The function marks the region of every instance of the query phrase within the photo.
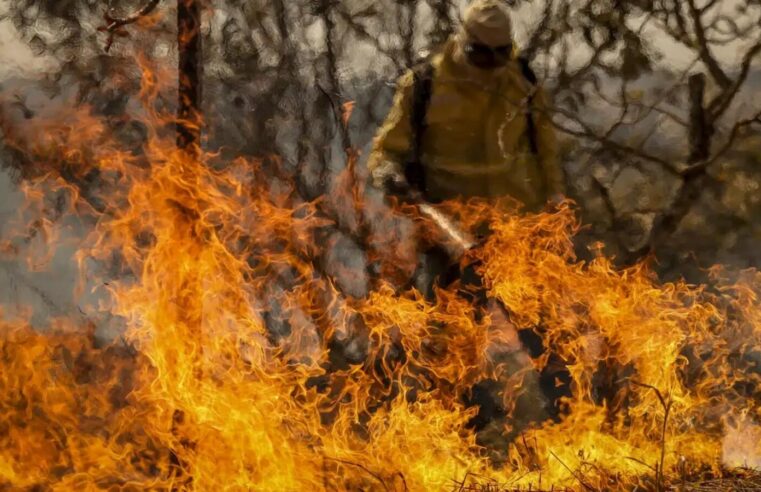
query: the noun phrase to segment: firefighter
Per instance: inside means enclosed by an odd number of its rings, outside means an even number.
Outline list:
[[[564,177],[558,160],[556,140],[546,109],[546,97],[525,60],[517,56],[512,34],[512,26],[507,8],[498,0],[476,0],[467,8],[461,29],[448,40],[440,51],[400,78],[392,107],[374,142],[368,165],[374,185],[392,193],[400,192],[411,186],[422,191],[426,199],[433,202],[459,197],[514,197],[532,211],[540,210],[548,200],[558,201],[564,193]]]
[[[467,9],[460,30],[447,41],[441,50],[403,75],[398,82],[393,105],[374,142],[368,165],[373,184],[391,194],[404,196],[414,189],[430,202],[469,197],[495,198],[508,196],[518,200],[530,211],[538,211],[548,204],[561,201],[564,193],[564,178],[557,154],[557,143],[546,108],[547,100],[526,60],[516,55],[509,12],[498,0],[474,0]],[[493,363],[508,367],[511,373],[527,372],[522,388],[526,391],[517,401],[511,424],[515,432],[554,413],[548,402],[546,384],[531,367],[531,362],[525,350],[513,347],[494,347]],[[500,393],[506,382],[486,381],[474,387],[466,402],[480,406],[479,415],[473,420],[481,438],[498,449],[506,449],[502,431],[507,417]],[[435,280],[444,285],[452,279],[452,261],[441,248],[433,247],[423,255],[415,280],[417,288],[432,300]],[[465,292],[483,292],[478,275],[466,267],[458,273]],[[540,349],[541,341],[535,340],[527,346],[532,353]],[[470,296],[485,309],[485,296],[479,300]]]

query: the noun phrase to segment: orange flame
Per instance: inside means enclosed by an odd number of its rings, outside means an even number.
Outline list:
[[[98,348],[92,326],[59,319],[43,333],[24,320],[1,322],[0,487],[66,490],[125,489],[236,490],[424,490],[537,487],[612,489],[653,488],[686,462],[687,473],[719,472],[726,429],[737,429],[730,415],[758,422],[759,372],[751,357],[761,346],[760,276],[752,271],[730,284],[716,268],[717,289],[657,281],[644,264],[618,271],[603,255],[588,264],[575,260],[571,239],[578,226],[567,204],[554,214],[520,215],[510,204],[448,203],[442,207],[470,226],[486,220],[494,233],[476,254],[491,295],[507,306],[509,321],[494,311],[480,320],[473,306],[452,290],[440,290],[435,304],[385,283],[360,300],[344,297],[318,265],[323,246],[313,239],[330,222],[315,203],[300,203],[287,187],[272,191],[259,164],[243,159],[212,167],[212,154],[195,158],[175,149],[173,140],[162,133],[170,118],[156,113],[151,103],[161,78],[147,73],[143,92],[149,137],[142,154],[123,150],[104,124],[81,110],[65,120],[46,120],[38,141],[14,140],[35,162],[38,170],[24,186],[29,201],[22,217],[34,216],[48,246],[54,247],[60,222],[44,204],[50,193],[66,191],[71,206],[55,213],[94,217],[95,225],[76,253],[84,279],[104,274],[93,265],[110,265],[119,275],[102,276],[112,300],[102,307],[125,323],[124,342]],[[564,400],[562,418],[536,423],[500,450],[498,461],[487,453],[468,424],[477,409],[465,407],[462,398],[477,381],[500,380],[506,408],[514,410],[526,376],[496,355],[517,348],[516,329],[533,329],[570,370],[573,396]],[[332,360],[332,339],[359,344],[362,357],[347,362]],[[337,197],[336,203],[355,203],[360,198],[347,176],[338,182],[352,197]],[[81,178],[96,169],[103,185],[85,193]],[[532,362],[539,370],[550,361],[547,354]],[[523,372],[535,370],[524,356]]]

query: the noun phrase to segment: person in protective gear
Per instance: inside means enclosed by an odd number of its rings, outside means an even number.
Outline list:
[[[435,202],[457,197],[514,197],[532,211],[540,210],[549,199],[556,200],[564,194],[564,178],[558,159],[555,135],[546,110],[546,96],[528,67],[528,63],[516,56],[509,13],[498,0],[476,0],[466,10],[462,27],[427,63],[404,74],[398,82],[393,105],[375,140],[368,164],[373,183],[393,193],[410,186],[420,189],[428,201]]]
[[[539,211],[550,201],[558,202],[564,194],[564,176],[558,159],[556,138],[546,109],[547,99],[526,61],[516,56],[509,13],[497,0],[474,0],[466,10],[462,27],[426,62],[408,71],[399,79],[392,107],[374,142],[368,165],[373,184],[391,194],[406,195],[411,188],[420,192],[427,201],[435,202],[460,197],[495,198],[509,196],[523,203],[528,211]],[[502,430],[506,418],[499,393],[505,382],[487,381],[474,387],[468,403],[479,405],[480,411],[474,422],[480,434],[499,448],[504,444]],[[554,384],[554,379],[530,370],[523,382],[525,394],[519,398],[512,422],[517,430],[534,421],[543,420],[552,412],[539,385]],[[415,284],[427,297],[432,298],[435,279],[451,278],[451,261],[442,250],[434,247],[422,256]],[[494,363],[505,364],[514,374],[531,365],[527,354],[518,348],[495,348]],[[459,275],[461,285],[477,290],[481,285],[468,285],[469,277],[478,280],[466,267]]]

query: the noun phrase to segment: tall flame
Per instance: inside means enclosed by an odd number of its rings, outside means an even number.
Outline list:
[[[455,290],[440,290],[434,303],[385,283],[361,300],[343,296],[317,261],[324,247],[314,237],[332,221],[320,212],[320,203],[299,202],[288,185],[272,187],[260,163],[242,158],[220,166],[213,154],[196,158],[177,150],[163,129],[171,119],[152,110],[159,77],[145,68],[143,98],[149,137],[142,153],[123,149],[104,123],[83,110],[24,129],[35,141],[13,136],[15,144],[35,159],[35,171],[27,177],[23,228],[4,242],[6,255],[20,251],[19,242],[54,248],[61,216],[90,217],[95,224],[77,252],[84,285],[109,291],[101,308],[124,322],[123,340],[103,347],[94,339],[94,324],[77,317],[58,320],[44,330],[4,315],[0,340],[0,488],[68,490],[124,489],[237,490],[449,490],[554,487],[603,490],[658,487],[673,476],[721,474],[722,451],[741,429],[758,423],[761,316],[758,299],[761,276],[751,271],[731,284],[715,269],[715,288],[659,282],[644,263],[621,271],[601,254],[589,264],[575,260],[571,239],[578,225],[567,204],[553,214],[521,215],[509,204],[447,203],[442,208],[470,226],[487,219],[494,234],[475,254],[491,294],[509,310],[509,319],[494,311],[482,319]],[[548,350],[532,363],[540,370],[553,354],[569,369],[572,396],[563,400],[561,416],[526,428],[494,457],[479,444],[469,423],[478,409],[464,405],[463,395],[485,378],[502,381],[505,406],[515,412],[523,378],[494,354],[517,346],[516,329],[535,331]],[[335,358],[335,340],[354,346],[360,357]],[[81,186],[96,172],[101,183],[95,191]],[[345,203],[353,203],[355,190],[346,190]],[[49,197],[59,196],[59,206],[50,208]]]

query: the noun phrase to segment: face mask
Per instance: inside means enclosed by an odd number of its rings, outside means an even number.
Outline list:
[[[510,59],[512,52],[512,44],[493,47],[484,44],[472,42],[465,45],[464,51],[467,61],[472,65],[480,69],[491,70],[504,67]]]

